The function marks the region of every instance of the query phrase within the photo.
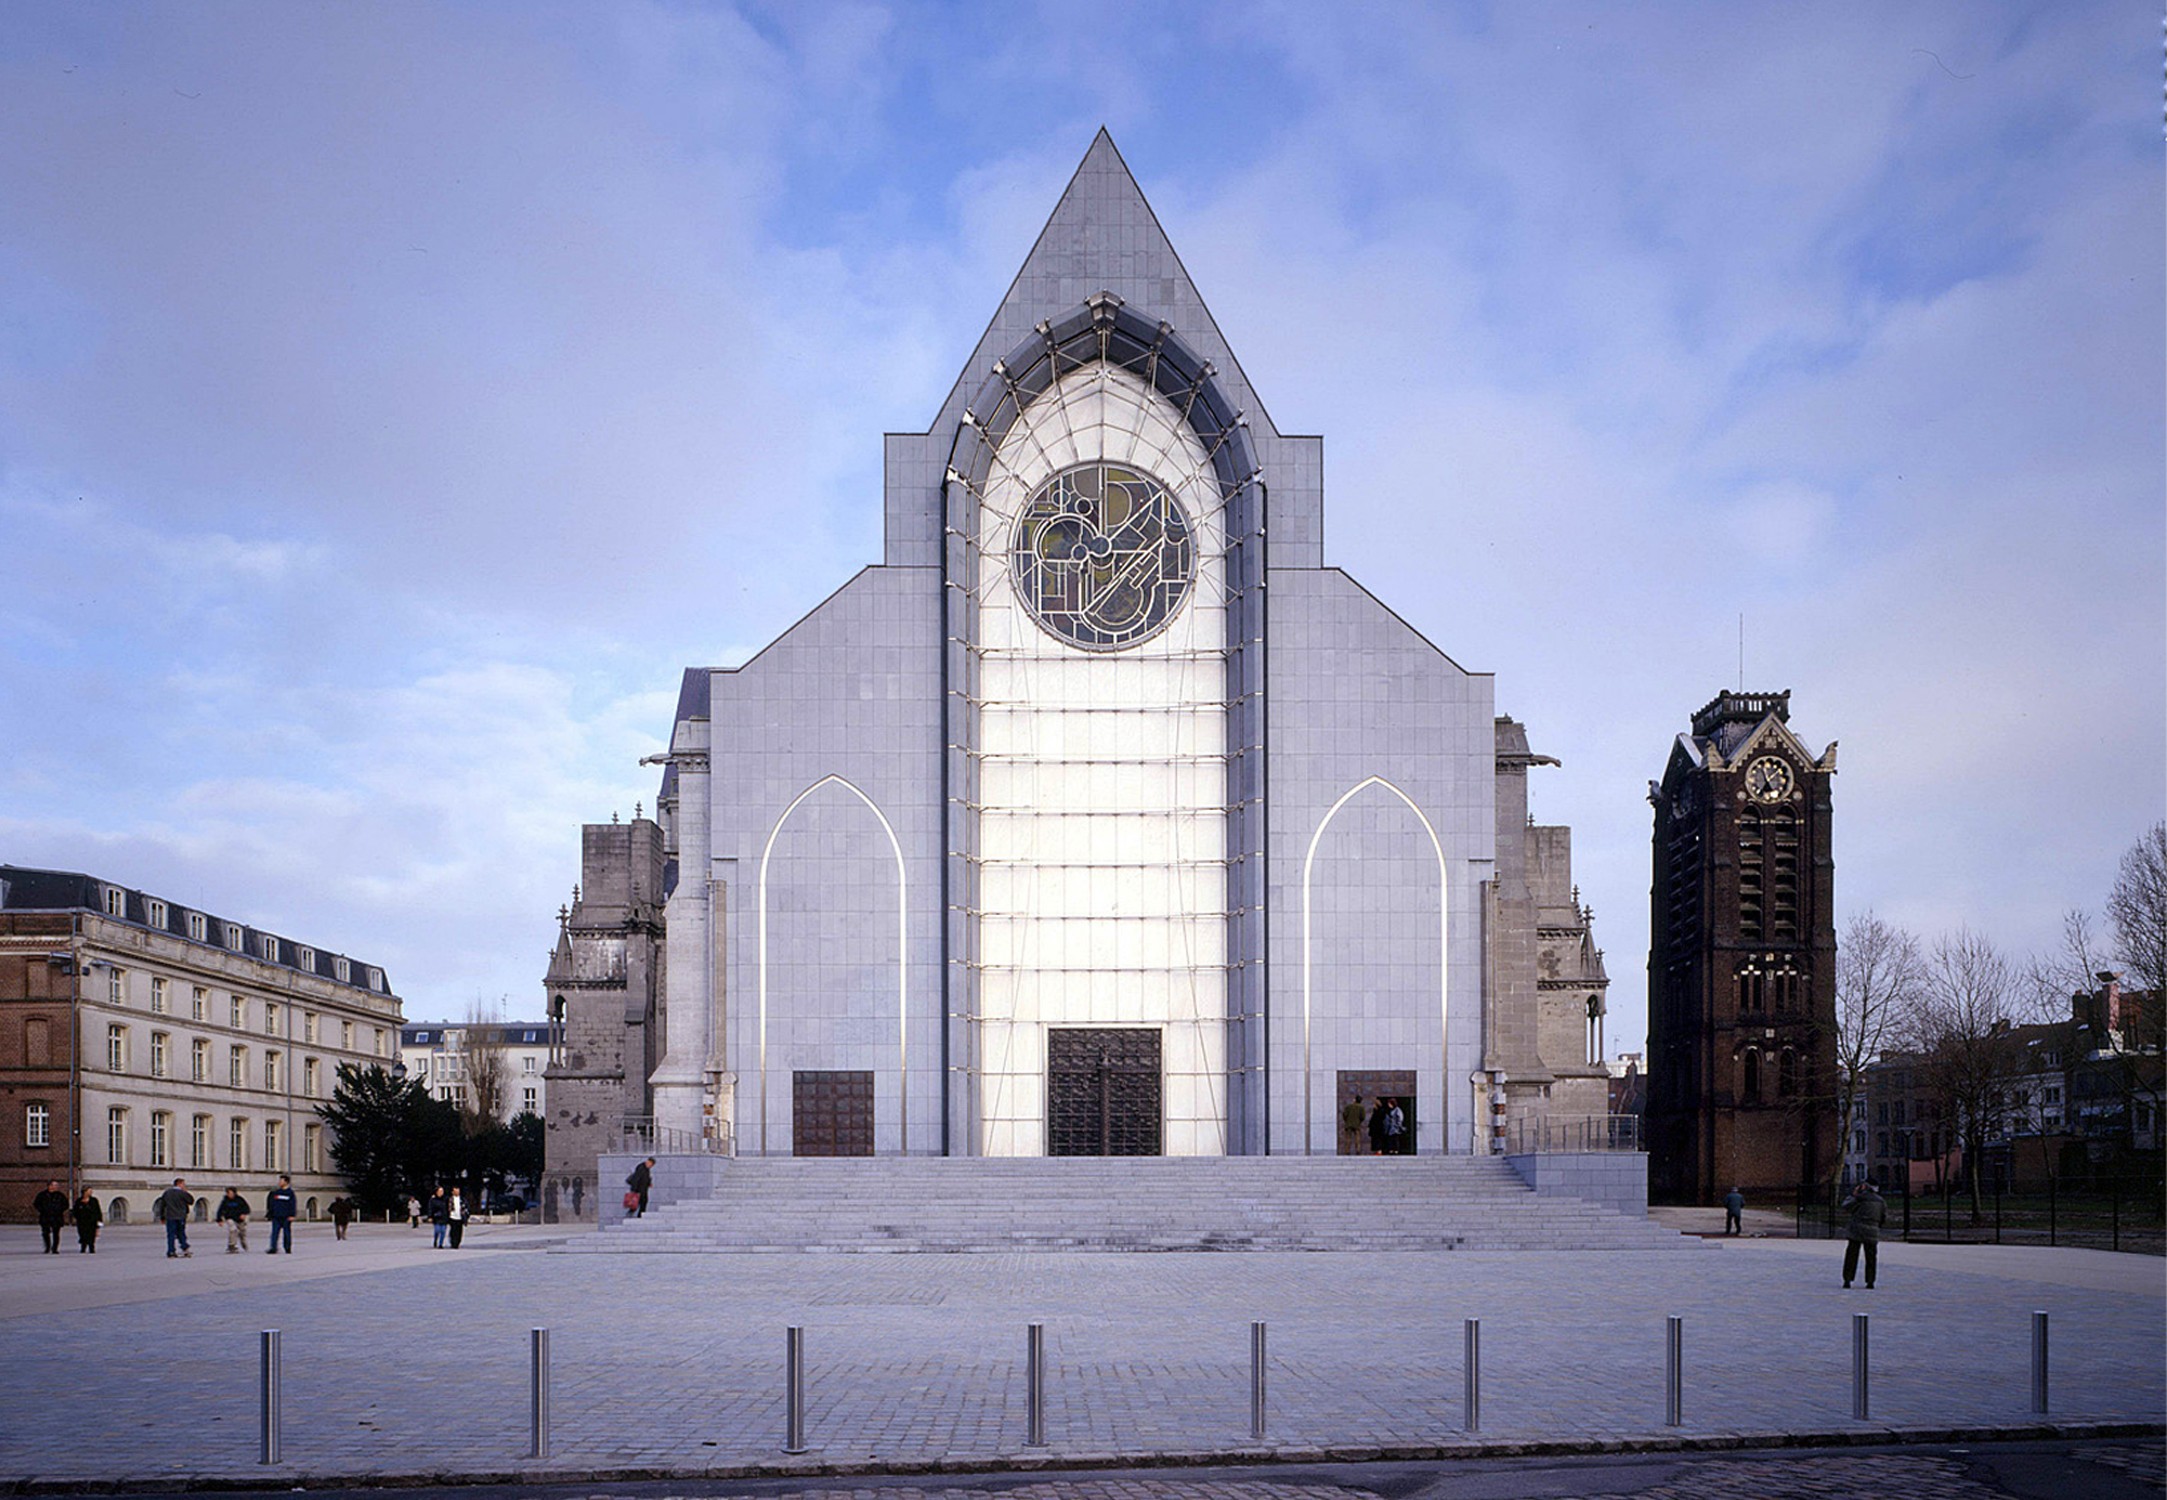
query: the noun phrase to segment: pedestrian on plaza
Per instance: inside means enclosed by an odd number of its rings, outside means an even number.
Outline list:
[[[406,1199],[406,1206],[410,1221],[410,1228],[418,1228],[421,1222],[422,1206],[421,1200],[416,1196],[409,1194]]]
[[[1361,1105],[1361,1095],[1355,1095],[1343,1105],[1339,1105],[1339,1137],[1344,1144],[1341,1150],[1348,1155],[1361,1155],[1361,1124],[1363,1120],[1363,1109]]]
[[[85,1186],[74,1205],[73,1214],[79,1242],[79,1253],[95,1253],[97,1236],[103,1217],[102,1210],[92,1190]]]
[[[1745,1203],[1741,1188],[1734,1185],[1723,1201],[1726,1217],[1725,1236],[1742,1235],[1742,1214]]]
[[[1388,1149],[1386,1129],[1388,1115],[1387,1102],[1383,1097],[1374,1099],[1374,1107],[1369,1115],[1367,1128],[1371,1154],[1384,1154]]]
[[[187,1191],[184,1179],[177,1177],[170,1188],[161,1193],[154,1205],[156,1216],[164,1221],[166,1230],[166,1258],[193,1257],[186,1235],[186,1217],[195,1201],[194,1195]]]
[[[1840,1206],[1849,1211],[1846,1250],[1843,1263],[1843,1287],[1851,1289],[1863,1247],[1866,1290],[1875,1286],[1878,1243],[1886,1215],[1886,1204],[1873,1182],[1869,1180],[1862,1182]]]
[[[469,1215],[469,1209],[459,1188],[454,1187],[450,1193],[446,1207],[449,1247],[455,1250],[461,1247],[464,1228]]]
[[[246,1252],[249,1248],[246,1234],[250,1212],[249,1204],[236,1188],[229,1186],[219,1204],[214,1219],[226,1225],[227,1253],[232,1254]]]
[[[65,1222],[69,1206],[69,1201],[58,1180],[50,1180],[44,1189],[33,1198],[33,1205],[41,1232],[43,1253],[58,1254],[61,1230]]]
[[[643,1217],[647,1207],[652,1183],[652,1170],[657,1158],[650,1156],[636,1166],[626,1180],[628,1188],[636,1198],[636,1204],[630,1204],[630,1217]]]
[[[354,1205],[349,1198],[342,1196],[330,1202],[329,1211],[334,1225],[335,1239],[343,1241],[347,1236],[347,1230],[354,1217]]]
[[[270,1246],[266,1254],[277,1254],[283,1238],[285,1253],[292,1254],[292,1222],[297,1212],[297,1201],[287,1175],[281,1174],[278,1179],[278,1185],[267,1195],[266,1214],[270,1224]]]
[[[433,1234],[432,1248],[446,1248],[449,1222],[449,1199],[444,1187],[440,1183],[433,1190],[428,1203],[428,1214],[432,1224]]]
[[[1408,1139],[1405,1116],[1398,1098],[1394,1097],[1386,1100],[1385,1125],[1385,1150],[1388,1155],[1408,1154]]]

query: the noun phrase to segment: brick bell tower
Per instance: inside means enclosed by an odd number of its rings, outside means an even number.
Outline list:
[[[1651,782],[1653,868],[1649,989],[1650,1047],[1647,1125],[1652,1199],[1660,1202],[1712,1205],[1735,1184],[1762,1205],[1790,1204],[1802,1185],[1820,1182],[1841,1159],[1834,1107],[1836,1047],[1831,789],[1837,746],[1814,756],[1789,728],[1789,690],[1778,693],[1723,692],[1693,716],[1690,732],[1677,738],[1660,782]]]

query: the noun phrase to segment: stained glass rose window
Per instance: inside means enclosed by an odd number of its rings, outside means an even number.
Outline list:
[[[1018,593],[1037,623],[1055,637],[1088,651],[1115,651],[1137,644],[1162,631],[1178,611],[1194,581],[1197,548],[1188,517],[1166,487],[1149,475],[1113,464],[1091,463],[1061,471],[1035,490],[1018,515],[1011,550],[1011,566]]]

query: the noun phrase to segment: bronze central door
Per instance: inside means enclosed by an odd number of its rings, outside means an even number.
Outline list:
[[[1162,1092],[1161,1033],[1155,1028],[1055,1028],[1048,1032],[1047,1154],[1057,1156],[1156,1156],[1162,1152]]]
[[[792,1153],[800,1157],[869,1156],[874,1154],[873,1074],[869,1071],[800,1071],[793,1072]]]

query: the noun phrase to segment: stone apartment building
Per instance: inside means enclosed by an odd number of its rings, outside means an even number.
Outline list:
[[[550,1028],[546,1022],[508,1021],[490,1023],[487,1044],[503,1058],[504,1088],[498,1115],[506,1123],[523,1112],[543,1116],[546,1108],[546,1070],[550,1055]],[[466,1023],[414,1022],[400,1028],[399,1059],[406,1067],[408,1078],[424,1080],[435,1097],[465,1107],[469,1099],[468,1078],[471,1027]]]
[[[234,1185],[258,1206],[280,1172],[290,1174],[305,1216],[315,1217],[345,1188],[330,1170],[328,1140],[315,1108],[330,1097],[339,1064],[392,1063],[402,1004],[377,966],[92,875],[0,865],[0,1219],[27,1220],[31,1198],[50,1180],[95,1192],[112,1223],[141,1217],[172,1178],[184,1175],[198,1196]]]

